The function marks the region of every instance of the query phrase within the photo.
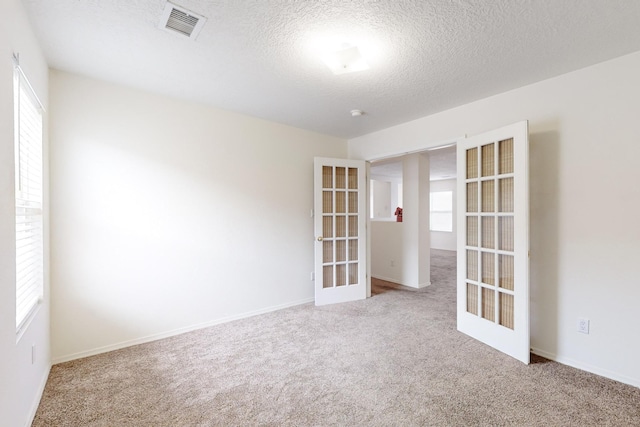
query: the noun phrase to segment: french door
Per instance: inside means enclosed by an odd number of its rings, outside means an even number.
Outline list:
[[[314,173],[314,218],[315,240],[315,304],[320,305],[364,299],[367,293],[366,200],[366,165],[364,161],[324,158],[315,158]]]
[[[458,223],[457,320],[458,330],[527,364],[530,360],[529,283],[529,233],[528,122],[521,122],[463,140],[457,146]]]

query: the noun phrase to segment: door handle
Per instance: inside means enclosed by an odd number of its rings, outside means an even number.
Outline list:
[[[317,236],[317,241],[319,242],[323,241],[323,236],[319,236],[318,238]]]

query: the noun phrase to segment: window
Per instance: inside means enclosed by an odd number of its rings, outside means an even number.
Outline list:
[[[434,231],[453,232],[453,191],[444,191],[442,192],[430,192],[430,230]]]
[[[43,138],[42,107],[20,67],[16,65],[14,75],[15,149],[15,174],[16,242],[16,328],[19,332],[25,325],[43,296],[44,279],[43,268],[43,169],[42,146]]]

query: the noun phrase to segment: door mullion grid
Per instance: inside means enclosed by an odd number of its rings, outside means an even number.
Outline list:
[[[350,286],[350,271],[351,267],[349,263],[349,246],[350,224],[350,200],[349,177],[349,167],[345,167],[345,198],[346,196],[345,205],[345,275],[346,273],[345,282],[345,286]]]
[[[498,324],[500,323],[499,314],[499,280],[498,259],[499,257],[497,253],[499,243],[498,239],[499,231],[498,219],[499,191],[499,184],[498,180],[499,170],[499,141],[493,142],[494,146],[493,155],[494,153],[494,168],[493,172],[494,188],[494,201],[493,212],[494,234],[494,247],[493,251],[494,255],[494,303],[494,307],[495,313],[494,322]]]
[[[467,266],[459,265],[457,289],[458,301],[457,324],[460,331],[525,363],[530,363],[529,308],[527,298],[529,294],[528,265],[524,246],[529,243],[527,225],[521,220],[527,220],[528,182],[526,174],[528,158],[527,122],[522,122],[469,138],[457,147],[458,164],[467,168],[458,172],[460,193],[458,199],[463,209],[458,217],[459,229],[470,233],[475,224],[470,218],[479,217],[479,226],[475,236],[466,235],[458,237],[457,245],[460,260],[467,259]],[[485,265],[480,264],[478,270],[480,281],[493,279],[494,284],[478,283],[478,292],[473,296],[469,272],[475,273],[472,258],[476,252],[469,244],[474,238],[478,239],[478,254],[485,254]],[[479,212],[470,212],[474,202],[476,182],[484,182],[492,179],[492,184],[479,185],[478,195],[484,199],[486,212],[482,212],[481,201]],[[476,177],[470,172],[475,172],[475,161],[482,158],[483,154],[492,156],[485,163],[485,176]],[[483,313],[482,309],[490,309],[490,302],[482,300],[482,289],[485,297],[490,297],[489,289],[493,289],[494,305],[492,313]],[[464,312],[466,307],[475,306],[476,296],[478,300],[479,316]],[[490,323],[483,322],[479,319],[494,314],[494,321]],[[496,271],[493,275],[483,274],[483,271],[492,268]],[[488,208],[491,196],[494,200],[493,209]],[[490,239],[494,240],[493,248],[483,248],[490,245]],[[494,164],[493,172],[489,167],[492,160]],[[482,168],[483,162],[478,161],[478,167]],[[494,224],[496,229],[488,229]],[[495,146],[494,152],[489,151]]]
[[[478,305],[477,312],[479,317],[482,318],[483,314],[482,285],[482,261],[481,263],[482,255],[482,226],[483,228],[482,219],[482,189],[481,180],[482,174],[481,151],[481,147],[476,148],[476,159],[477,171],[475,181],[477,185],[477,190],[475,195],[476,199],[476,213],[478,220],[478,235],[476,255],[477,273],[477,284],[478,282],[477,291],[478,295],[477,297]]]
[[[337,190],[338,186],[338,169],[336,166],[332,166],[333,172],[333,211],[331,214],[333,217],[333,244],[331,245],[333,248],[333,257],[331,263],[333,266],[332,270],[333,274],[333,286],[334,288],[338,286],[338,267],[336,263],[337,258],[338,242],[338,192]]]

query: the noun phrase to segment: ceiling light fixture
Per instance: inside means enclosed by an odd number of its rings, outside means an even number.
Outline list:
[[[355,46],[350,46],[328,53],[322,59],[335,75],[337,75],[369,69],[369,66],[360,53],[359,49]]]

